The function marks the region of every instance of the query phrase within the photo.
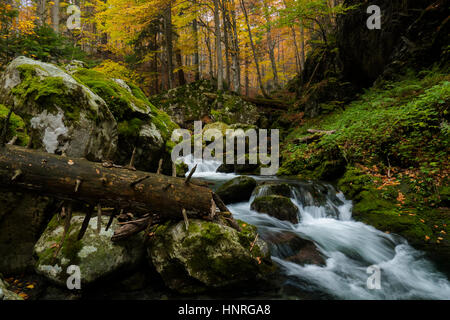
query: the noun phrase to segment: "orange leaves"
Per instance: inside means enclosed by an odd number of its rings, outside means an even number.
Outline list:
[[[398,204],[396,205],[403,205],[405,202],[405,197],[403,193],[401,192],[399,192],[398,195],[399,196],[395,199],[400,203]]]

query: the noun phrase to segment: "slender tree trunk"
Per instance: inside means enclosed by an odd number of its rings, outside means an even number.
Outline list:
[[[172,20],[172,13],[171,11],[172,7],[172,3],[170,0],[166,7],[164,15],[164,20],[165,40],[166,44],[167,66],[168,86],[171,90],[173,87],[174,80],[173,75],[173,53]]]
[[[177,72],[179,85],[181,85],[181,86],[186,84],[185,75],[183,69],[182,57],[180,48],[179,50],[178,48],[176,51],[176,58],[178,70]]]
[[[229,59],[230,54],[229,41],[229,37],[228,32],[230,28],[229,29],[228,17],[227,0],[222,0],[222,12],[223,28],[225,51],[225,66],[226,76],[225,74],[226,81],[228,86],[230,86],[231,80],[230,66]]]
[[[265,17],[267,24],[267,40],[268,46],[269,58],[271,62],[273,74],[274,80],[273,78],[275,88],[277,89],[281,86],[279,86],[279,81],[276,62],[275,57],[275,41],[273,40],[272,33],[271,22],[268,10],[269,10],[267,3],[267,0],[263,1],[265,9]]]
[[[236,13],[235,5],[234,0],[233,1],[231,9],[231,14],[233,34],[233,40],[232,61],[232,65],[234,77],[234,83],[233,88],[236,93],[240,94],[241,80],[241,74],[239,57],[240,57],[239,39],[237,30]]]
[[[46,9],[46,0],[37,0],[36,15],[37,13],[38,20],[37,24],[41,26],[42,26],[45,24],[46,16],[47,18]]]
[[[258,81],[260,89],[264,97],[269,98],[263,85],[262,80],[259,63],[256,51],[256,48],[253,41],[253,38],[250,26],[250,24],[246,8],[243,0],[240,0],[242,11],[243,11],[246,22],[247,27],[250,41],[251,49],[252,49],[257,72]]]
[[[211,46],[211,42],[209,34],[205,35],[205,43],[208,51],[209,69],[209,75],[211,80],[212,80],[214,76],[213,63],[212,50]],[[207,32],[208,34],[208,31]]]
[[[55,32],[55,33],[59,34],[60,13],[60,1],[58,0],[53,0],[54,4],[52,8],[52,21],[53,29]]]
[[[300,25],[300,61],[301,69],[303,72],[305,65],[305,46],[304,31],[304,27],[302,22]]]
[[[198,25],[197,18],[194,18],[192,24],[194,36],[195,48],[194,55],[195,75],[195,81],[201,80],[200,79],[200,73],[201,75],[200,68],[199,49],[199,42],[198,29]],[[195,5],[196,1],[194,1]]]
[[[223,65],[221,35],[220,21],[219,0],[214,0],[214,15],[216,39],[216,48],[217,70],[217,87],[219,91],[223,91]]]

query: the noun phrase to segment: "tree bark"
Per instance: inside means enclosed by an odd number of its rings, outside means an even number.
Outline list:
[[[221,37],[220,20],[219,4],[219,0],[214,0],[214,15],[216,43],[216,47],[217,69],[217,86],[219,91],[223,91],[223,65]]]
[[[243,0],[240,0],[241,7],[245,18],[249,36],[250,43],[253,54],[256,67],[257,71],[257,76],[260,89],[264,97],[269,98],[264,87],[262,82],[262,78],[260,68],[255,46],[253,40],[252,32],[251,31],[250,24],[246,8]]]
[[[169,89],[173,88],[174,81],[173,72],[173,57],[172,22],[172,5],[171,0],[167,5],[164,15],[164,24],[166,49],[167,59],[167,63],[168,69],[167,67],[168,85]]]
[[[0,149],[0,187],[7,190],[30,191],[64,200],[85,202],[93,206],[99,203],[105,207],[111,207],[128,210],[138,216],[150,213],[157,216],[161,221],[172,219],[179,220],[183,218],[181,210],[185,209],[189,217],[194,218],[214,217],[213,208],[217,207],[213,197],[213,193],[209,188],[194,184],[195,182],[186,183],[185,179],[131,170],[117,166],[91,162],[84,159],[73,159],[30,149],[6,145]]]
[[[55,32],[55,33],[59,34],[60,13],[60,1],[58,0],[53,0],[54,4],[52,8],[52,19],[53,29]]]

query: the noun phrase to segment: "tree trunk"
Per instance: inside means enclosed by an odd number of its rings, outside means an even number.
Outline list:
[[[214,15],[216,43],[216,48],[217,70],[217,86],[219,91],[223,91],[223,65],[221,35],[220,23],[219,0],[214,0]]]
[[[58,0],[53,0],[54,4],[52,8],[52,21],[53,29],[55,32],[55,33],[59,34],[60,13],[60,1]]]
[[[280,88],[277,67],[275,57],[275,48],[276,44],[272,36],[271,20],[270,19],[269,12],[269,8],[267,4],[267,1],[264,1],[265,17],[267,25],[267,39],[269,58],[270,59],[273,73],[274,88],[278,89]]]
[[[168,86],[172,90],[174,81],[173,74],[173,52],[172,29],[172,12],[171,14],[172,5],[171,0],[167,5],[164,15],[165,35],[166,48],[167,60],[167,66]]]
[[[125,168],[104,163],[96,163],[81,159],[73,159],[30,149],[7,145],[0,149],[0,186],[7,190],[30,191],[64,200],[79,201],[93,205],[101,204],[102,206],[128,210],[138,216],[149,213],[157,215],[160,220],[174,219],[178,220],[182,219],[182,209],[186,210],[189,217],[195,218],[214,217],[216,207],[224,209],[216,195],[208,188],[190,182],[186,183],[185,179],[138,171],[133,171]]]
[[[230,54],[229,41],[228,30],[229,32],[228,13],[227,4],[227,0],[222,0],[222,12],[223,28],[225,51],[225,68],[226,74],[225,76],[228,87],[230,86],[231,80],[230,66],[229,59]]]
[[[192,24],[194,36],[195,48],[194,55],[195,75],[195,81],[201,80],[200,79],[200,73],[201,75],[200,68],[199,50],[199,46],[198,25],[197,18],[194,18]],[[194,4],[196,4],[196,1],[194,1]]]
[[[241,74],[239,57],[240,57],[239,39],[237,30],[236,13],[235,4],[233,0],[231,11],[232,26],[233,34],[233,38],[232,36],[233,42],[232,58],[233,78],[233,86],[234,92],[240,94],[241,80]]]
[[[264,97],[269,98],[264,87],[262,82],[262,78],[260,68],[255,46],[253,40],[252,32],[251,31],[250,24],[246,8],[243,0],[240,0],[242,10],[245,18],[248,31],[250,43],[253,54],[256,67],[257,71],[257,75],[259,86]]]

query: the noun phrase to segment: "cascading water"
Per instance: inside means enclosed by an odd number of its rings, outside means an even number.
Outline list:
[[[249,208],[255,197],[267,194],[267,188],[258,188],[258,194],[253,194],[249,202],[227,205],[235,217],[258,227],[259,233],[263,236],[269,234],[293,233],[302,238],[313,241],[326,259],[326,266],[310,265],[300,265],[283,259],[281,253],[285,248],[272,245],[273,260],[279,265],[282,272],[288,277],[290,285],[294,285],[300,291],[315,291],[340,299],[450,299],[450,283],[445,276],[436,270],[431,262],[427,260],[423,253],[414,249],[400,236],[385,233],[363,223],[351,219],[352,203],[330,185],[294,181],[290,180],[291,201],[299,208],[299,223],[295,224],[285,221],[281,221],[268,215],[255,212]],[[220,163],[204,162],[199,166],[194,176],[215,180],[219,179],[227,180],[235,176],[215,173]],[[376,266],[380,271],[380,289],[369,289],[366,282],[371,275],[368,271],[369,266]],[[196,160],[191,157],[185,160],[191,170]],[[275,178],[258,177],[265,180],[280,180]]]

